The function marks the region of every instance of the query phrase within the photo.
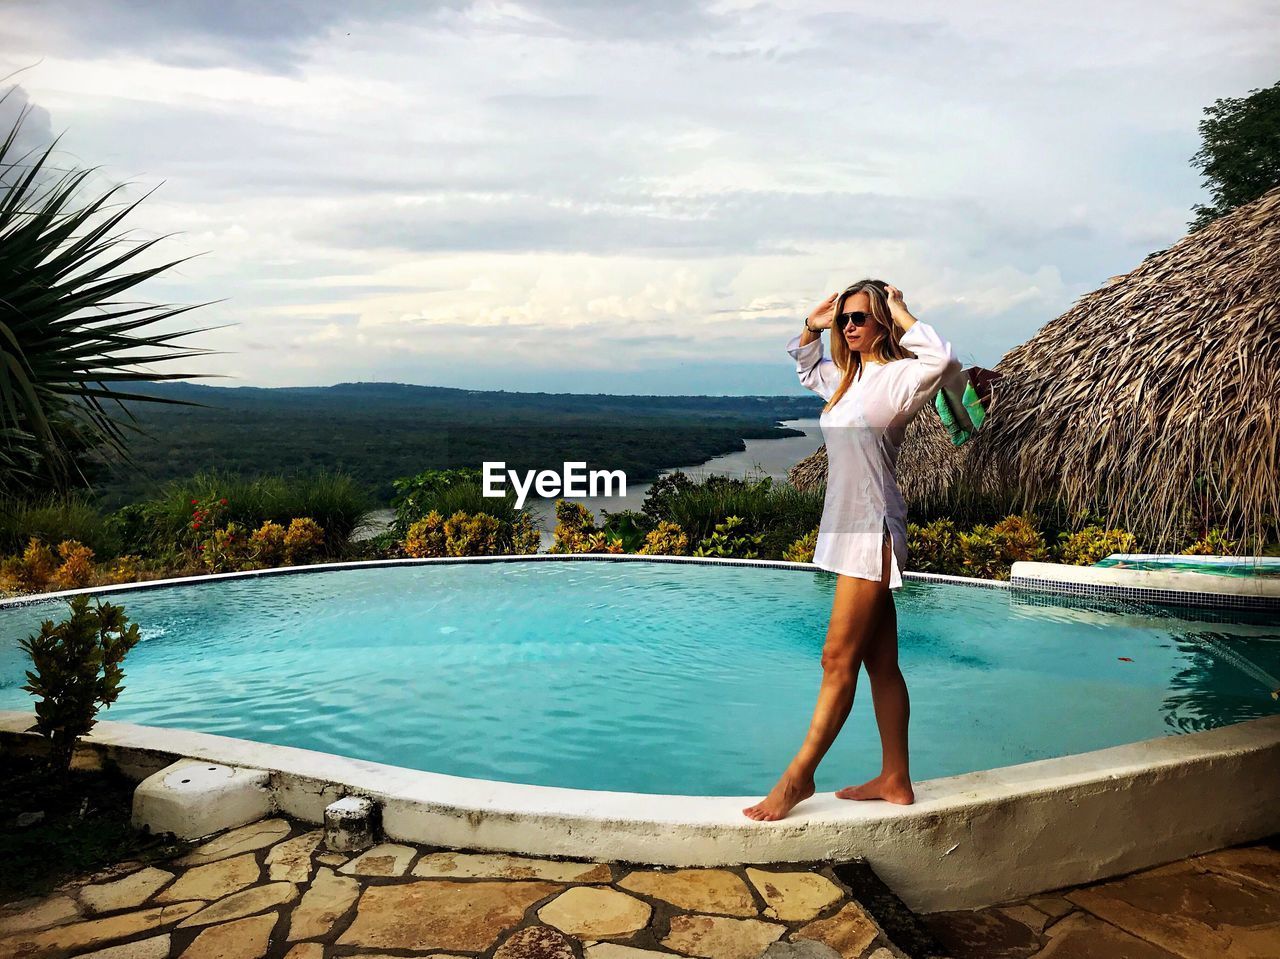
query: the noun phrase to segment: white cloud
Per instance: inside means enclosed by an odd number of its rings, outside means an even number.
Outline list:
[[[159,189],[132,218],[141,236],[178,232],[157,254],[204,254],[150,287],[155,300],[224,301],[194,314],[208,324],[234,323],[201,341],[233,354],[192,361],[264,385],[386,378],[453,385],[489,385],[493,377],[545,389],[688,391],[691,365],[703,390],[791,391],[779,343],[824,293],[870,274],[902,286],[915,313],[938,324],[969,359],[988,365],[1086,292],[1178,238],[1204,191],[1189,164],[1204,106],[1272,82],[1280,13],[1262,0],[1207,7],[1192,1],[1062,5],[938,0],[896,7],[865,2],[539,2],[344,3],[218,4],[174,2],[162,17],[135,0],[72,7],[11,2],[0,30],[0,71],[31,65],[18,78],[70,158]]]

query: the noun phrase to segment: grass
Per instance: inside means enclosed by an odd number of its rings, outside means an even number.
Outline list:
[[[326,472],[296,476],[265,475],[249,479],[217,471],[204,471],[188,479],[171,482],[144,505],[151,534],[159,544],[180,542],[191,520],[192,500],[227,499],[226,521],[238,523],[252,530],[269,520],[287,526],[294,517],[311,517],[325,529],[327,551],[332,555],[340,554],[354,533],[361,528],[376,505],[368,491],[352,477],[342,474]]]
[[[65,498],[48,496],[28,502],[10,498],[0,501],[0,554],[21,553],[30,538],[35,536],[53,548],[65,540],[75,540],[91,548],[99,556],[116,555],[121,545],[119,537],[87,497],[73,495]]]

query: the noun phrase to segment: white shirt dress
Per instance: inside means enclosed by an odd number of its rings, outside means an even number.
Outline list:
[[[930,325],[918,321],[902,336],[900,343],[918,358],[865,364],[860,376],[832,409],[822,412],[820,423],[828,454],[828,477],[824,505],[813,563],[824,570],[879,582],[882,578],[882,547],[884,534],[891,536],[893,563],[888,588],[900,589],[907,556],[906,508],[896,481],[896,461],[908,423],[931,402],[946,378],[962,368],[951,347]],[[800,383],[829,401],[842,381],[843,372],[825,355],[821,338],[801,347],[796,335],[786,349],[796,361]]]

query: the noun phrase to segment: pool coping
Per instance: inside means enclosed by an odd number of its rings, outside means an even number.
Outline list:
[[[1280,579],[1240,576],[1232,577],[1187,570],[1140,570],[1112,567],[1084,566],[1041,562],[1017,561],[1011,565],[1010,588],[1016,591],[1030,591],[1080,597],[1091,597],[1236,611],[1280,611]]]
[[[324,806],[345,795],[366,795],[380,803],[387,837],[443,847],[684,866],[795,862],[865,858],[909,905],[923,911],[975,908],[1101,879],[1276,834],[1280,823],[1280,716],[1270,716],[1203,732],[1169,736],[1099,750],[917,783],[917,803],[911,807],[846,802],[827,794],[813,798],[785,821],[753,823],[740,810],[761,798],[673,796],[558,788],[459,777],[193,731],[103,721],[81,742],[139,780],[178,759],[191,758],[268,771],[275,808],[307,822],[322,823]],[[811,563],[601,554],[536,555],[364,561],[176,578],[6,599],[0,607],[37,603],[73,595],[148,589],[223,579],[434,563],[571,561],[674,562],[816,570]],[[0,711],[0,747],[33,748],[32,713]],[[1004,589],[1009,582],[908,572],[904,578]],[[1160,828],[1134,828],[1147,820]]]
[[[308,823],[323,823],[325,806],[346,795],[368,796],[380,805],[382,828],[389,839],[440,847],[688,867],[865,859],[908,905],[920,912],[977,908],[1072,885],[1079,885],[1280,833],[1280,715],[1197,733],[1170,736],[1099,750],[917,783],[914,806],[841,801],[828,792],[810,799],[784,820],[767,824],[748,820],[740,810],[761,798],[680,796],[585,790],[470,779],[211,734],[101,720],[79,748],[111,762],[137,781],[185,757],[268,772],[273,809]],[[41,748],[32,713],[0,711],[0,746],[20,752]]]

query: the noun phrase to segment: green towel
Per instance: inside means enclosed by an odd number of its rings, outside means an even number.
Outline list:
[[[957,382],[950,382],[934,396],[934,404],[954,446],[960,446],[972,437],[985,423],[994,400],[994,382],[1000,378],[1000,374],[978,367],[971,367],[960,374],[963,379],[963,387]]]

